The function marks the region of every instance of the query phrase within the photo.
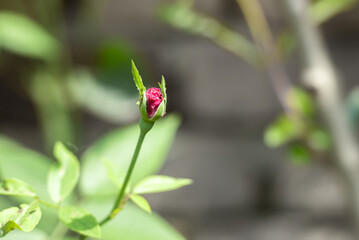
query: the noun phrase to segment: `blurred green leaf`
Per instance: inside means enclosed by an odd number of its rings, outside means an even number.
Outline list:
[[[75,122],[72,116],[73,110],[64,81],[62,81],[62,77],[52,73],[44,69],[40,69],[33,74],[30,81],[26,81],[26,88],[37,109],[38,116],[41,123],[47,149],[51,151],[56,141],[75,143],[76,139],[75,138],[78,127],[73,126]]]
[[[193,184],[191,179],[175,178],[167,176],[161,175],[154,175],[152,176],[147,177],[139,182],[134,188],[133,192],[137,194],[142,194],[155,193],[169,191],[177,189],[187,185]]]
[[[16,231],[6,236],[6,240],[48,240],[49,238],[47,235],[47,234],[36,228],[31,232],[26,232]]]
[[[22,196],[27,197],[35,197],[36,195],[32,189],[32,187],[30,185],[23,181],[18,179],[13,178],[11,179],[6,179],[0,182],[0,195]]]
[[[118,90],[121,90],[129,95],[138,97],[138,93],[137,89],[133,87],[133,78],[131,70],[130,72],[131,63],[128,59],[135,59],[138,66],[141,66],[141,73],[142,77],[146,78],[145,64],[143,64],[136,48],[132,44],[121,39],[112,39],[101,42],[98,51],[97,65],[95,70],[96,72],[96,76],[99,80],[99,83],[106,87]]]
[[[309,150],[303,145],[299,143],[293,143],[289,146],[288,151],[288,156],[290,161],[295,164],[299,165],[303,165],[307,164],[311,162],[311,156]]]
[[[145,211],[149,213],[152,213],[150,205],[147,200],[143,197],[139,195],[135,194],[131,194],[130,197],[131,200],[139,207]]]
[[[129,63],[129,59],[130,59],[137,55],[135,47],[128,42],[126,42],[121,39],[114,39],[112,40],[108,40],[101,43],[101,46],[99,46],[98,55],[98,67],[103,70],[114,72],[118,72],[120,67],[123,72],[128,72]],[[129,73],[128,77],[132,76]]]
[[[10,148],[15,147],[15,148],[19,146],[19,144],[15,141],[8,137],[4,135],[0,135],[0,148]]]
[[[123,181],[126,173],[119,168],[114,162],[111,162],[103,158],[102,161],[106,168],[107,174],[114,184],[118,186],[120,188],[122,187]]]
[[[204,14],[197,12],[192,9],[192,3],[188,1],[179,1],[175,4],[161,7],[159,13],[160,19],[174,27],[209,39],[222,48],[238,56],[253,66],[258,67],[260,66],[260,58],[257,50],[254,44],[241,34],[228,28],[217,20]]]
[[[12,200],[10,199],[12,198],[6,197],[1,197],[0,200],[0,209],[3,209],[8,208],[14,205]]]
[[[12,207],[4,210],[0,212],[0,237],[3,237],[11,231],[17,228],[18,229],[25,232],[30,232],[35,228],[39,221],[41,217],[41,211],[37,203],[38,202],[34,202],[30,204],[20,204],[20,208],[16,207]]]
[[[41,154],[24,147],[12,140],[0,134],[0,168],[2,177],[6,179],[11,178],[18,178],[30,184],[40,198],[45,200],[49,200],[47,189],[47,178],[51,165],[52,160]],[[46,207],[42,207],[42,212],[47,221],[40,221],[38,227],[48,232],[52,231],[58,221],[56,212],[52,209]],[[0,206],[9,207],[11,202],[7,201],[4,197],[0,199]],[[10,200],[15,201],[23,200],[18,198]]]
[[[60,51],[60,46],[58,41],[53,37],[44,29],[34,21],[21,14],[11,12],[1,11],[0,14],[0,48],[4,48],[8,50],[24,56],[46,60],[52,60],[57,57]]]
[[[319,23],[320,24],[328,20],[338,14],[350,9],[356,5],[357,3],[358,5],[358,0],[317,0],[312,4],[310,9],[311,15],[315,22]]]
[[[294,119],[291,118],[286,115],[280,115],[275,121],[266,128],[264,135],[264,140],[265,144],[269,147],[277,147],[282,145],[286,143],[299,136],[303,127],[299,122],[295,122]]]
[[[297,113],[301,114],[303,116],[311,118],[314,114],[316,109],[314,100],[312,98],[307,92],[299,88],[295,87],[290,90],[288,94],[288,103],[291,108]]]
[[[36,152],[21,146],[14,141],[10,140],[4,136],[0,135],[0,168],[2,171],[2,177],[7,178],[17,178],[22,180],[26,182],[32,186],[37,194],[42,198],[48,199],[47,194],[46,188],[46,184],[47,174],[50,168],[51,163],[51,159],[48,158]]]
[[[105,84],[101,81],[97,80],[87,69],[77,69],[68,76],[68,87],[71,98],[78,106],[94,115],[111,122],[118,123],[123,123],[135,120],[138,115],[138,110],[133,104],[138,100],[138,94],[133,95],[124,90],[114,86]],[[133,82],[131,81],[132,86],[133,88]]]
[[[66,148],[61,142],[56,142],[54,149],[54,157],[58,160],[59,164],[53,167],[49,173],[48,182],[48,190],[52,199],[56,202],[60,202],[70,195],[75,187],[77,183],[79,178],[80,168],[79,162],[75,155]]]
[[[325,131],[321,129],[317,128],[315,128],[309,132],[308,137],[308,142],[309,146],[315,150],[320,151],[327,151],[331,149],[332,143],[330,135]]]
[[[59,217],[62,222],[72,230],[81,234],[95,238],[101,238],[101,229],[97,221],[93,215],[87,210],[86,209],[73,206],[65,206],[60,208],[59,213]]]
[[[82,158],[83,165],[80,186],[82,193],[86,195],[99,195],[108,194],[113,195],[117,194],[117,188],[113,188],[107,176],[106,170],[101,165],[100,159],[105,158],[114,163],[121,169],[128,169],[139,134],[139,129],[138,124],[120,129],[112,132],[103,137],[86,150]],[[170,115],[156,122],[153,129],[148,133],[144,142],[131,179],[132,185],[143,178],[156,172],[161,168],[164,163],[166,157],[171,146],[180,123],[180,118],[176,115]]]
[[[110,240],[126,239],[127,240],[160,240],[164,239],[173,240],[184,240],[186,239],[182,236],[169,224],[165,220],[155,213],[150,214],[129,203],[125,205],[124,209],[117,216],[102,227],[102,233],[103,239]],[[109,199],[108,201],[93,201],[85,203],[87,209],[91,210],[100,220],[110,211],[113,203],[113,199]]]

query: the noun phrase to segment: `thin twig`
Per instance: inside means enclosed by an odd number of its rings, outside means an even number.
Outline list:
[[[336,156],[336,162],[346,181],[352,200],[353,213],[356,221],[356,229],[359,230],[359,154],[357,140],[351,130],[346,112],[344,107],[339,84],[339,79],[321,36],[308,10],[309,3],[305,0],[282,0],[300,44],[304,67],[302,70],[302,78],[303,82],[311,87],[316,91],[317,103],[327,124],[332,136],[334,144],[334,152]]]
[[[237,0],[238,4],[242,10],[245,17],[250,30],[259,52],[261,53],[264,69],[263,69],[268,77],[283,109],[288,115],[293,112],[291,108],[288,104],[287,98],[289,90],[292,88],[292,84],[281,59],[276,45],[269,26],[266,19],[265,15],[261,6],[257,0]]]

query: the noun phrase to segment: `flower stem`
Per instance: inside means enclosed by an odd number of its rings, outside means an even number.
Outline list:
[[[38,202],[48,207],[55,208],[55,209],[59,209],[61,207],[58,205],[56,205],[41,199],[38,197],[34,198],[39,201]]]
[[[154,124],[153,122],[149,122],[145,121],[141,118],[140,123],[140,133],[136,147],[129,167],[126,174],[124,182],[117,198],[114,204],[112,209],[108,215],[108,216],[103,219],[99,224],[101,226],[105,224],[109,221],[114,218],[121,209],[122,202],[128,185],[133,171],[140,151],[142,146],[142,144],[147,133],[150,131]],[[83,235],[79,235],[79,240],[85,240],[87,237]]]
[[[123,184],[119,194],[112,209],[110,214],[104,219],[100,222],[100,226],[104,224],[110,220],[117,214],[119,206],[120,206],[124,196],[125,192],[130,180],[133,171],[144,139],[147,132],[144,132],[141,130],[138,140],[136,148],[133,156]]]

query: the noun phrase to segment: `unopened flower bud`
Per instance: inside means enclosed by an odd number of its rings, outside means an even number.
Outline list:
[[[146,99],[147,97],[146,108],[148,117],[151,118],[154,116],[159,106],[162,102],[163,101],[163,97],[160,89],[158,88],[151,88],[146,91]]]
[[[166,111],[167,96],[166,93],[165,80],[162,75],[162,81],[160,85],[159,83],[160,88],[151,88],[146,91],[146,89],[143,85],[141,76],[140,76],[136,67],[132,61],[132,71],[135,82],[140,94],[139,101],[138,102],[142,118],[146,122],[154,122],[165,115]]]

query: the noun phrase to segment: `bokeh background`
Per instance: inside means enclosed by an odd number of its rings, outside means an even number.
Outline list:
[[[0,8],[0,132],[30,148],[49,156],[54,142],[59,139],[67,143],[79,155],[91,144],[104,134],[114,129],[137,121],[139,117],[136,105],[137,92],[130,73],[130,58],[134,59],[147,85],[154,86],[163,74],[167,80],[169,101],[168,112],[178,112],[183,121],[165,164],[160,173],[172,176],[190,178],[194,181],[192,185],[176,191],[148,196],[151,207],[173,225],[186,239],[201,240],[230,240],[234,239],[255,240],[285,240],[290,239],[313,240],[345,240],[354,239],[347,196],[342,178],[331,164],[331,154],[319,157],[312,157],[308,164],[299,164],[288,159],[286,146],[270,149],[263,141],[264,130],[283,111],[270,81],[265,74],[231,52],[223,49],[199,34],[191,33],[170,24],[171,18],[163,13],[163,7],[177,3],[169,0],[108,0],[104,1],[66,0],[49,1],[45,0],[1,0]],[[359,55],[359,9],[355,1],[342,1],[351,3],[320,26],[332,58],[340,74],[345,95],[350,94],[357,84]],[[248,39],[252,38],[242,11],[234,0],[196,0],[191,7],[204,16],[211,16]],[[290,27],[282,2],[277,0],[260,0],[275,39]],[[291,48],[284,64],[293,83],[300,85],[300,69],[299,53],[295,45],[295,37],[288,35],[284,40],[284,49]],[[25,16],[41,26],[40,30],[9,16],[9,12]],[[17,34],[10,24],[18,24],[22,33],[14,40],[7,36]]]

